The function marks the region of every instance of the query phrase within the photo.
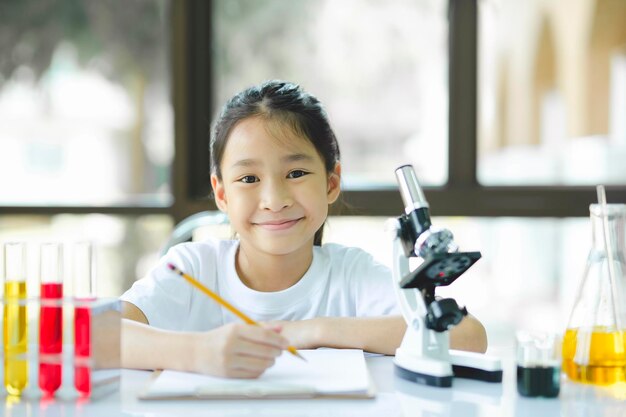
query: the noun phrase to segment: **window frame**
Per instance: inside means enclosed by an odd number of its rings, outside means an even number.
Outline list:
[[[524,217],[588,217],[588,205],[597,201],[595,187],[591,186],[483,186],[477,181],[477,100],[478,0],[449,0],[448,12],[449,28],[449,114],[448,181],[443,186],[423,187],[433,214],[439,216],[465,216],[480,217],[501,216]],[[210,120],[214,113],[212,106],[211,24],[212,18],[212,0],[188,0],[183,2],[172,1],[170,6],[171,42],[172,99],[175,117],[174,138],[176,151],[171,170],[172,203],[124,204],[112,206],[0,206],[0,215],[16,214],[47,215],[66,213],[86,214],[95,213],[136,215],[149,214],[170,214],[176,222],[196,212],[216,208],[210,196],[209,161]],[[397,216],[403,212],[400,196],[395,187],[378,188],[343,190],[343,199],[352,208],[348,211],[330,213],[372,216]],[[626,182],[621,185],[606,186],[609,201],[626,201]]]

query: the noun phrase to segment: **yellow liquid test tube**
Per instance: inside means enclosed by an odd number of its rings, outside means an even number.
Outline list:
[[[4,384],[9,395],[20,395],[28,383],[28,365],[26,356],[28,347],[27,311],[26,300],[27,296],[25,274],[25,245],[21,243],[6,243],[4,250],[4,259],[5,271],[3,321],[4,359]]]

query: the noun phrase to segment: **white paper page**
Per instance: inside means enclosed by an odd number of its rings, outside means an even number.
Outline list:
[[[278,393],[282,391],[289,393],[294,393],[299,391],[298,387],[302,387],[302,392],[307,390],[320,394],[363,393],[367,392],[369,385],[369,379],[362,350],[335,349],[324,349],[322,350],[299,350],[300,354],[306,358],[307,363],[285,351],[277,360],[276,364],[257,379],[247,380],[222,378],[168,370],[163,371],[149,389],[148,396],[176,396],[193,395],[199,392],[215,392],[213,388],[227,393],[246,392],[257,390],[264,392]]]

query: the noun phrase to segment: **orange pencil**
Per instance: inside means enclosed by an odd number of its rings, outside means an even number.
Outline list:
[[[261,326],[257,322],[250,318],[227,301],[192,277],[182,271],[174,265],[170,263],[167,264],[169,269],[178,274],[195,287],[224,307],[250,325]],[[287,349],[290,353],[305,361],[307,360],[301,355],[298,352],[294,346],[288,346]]]

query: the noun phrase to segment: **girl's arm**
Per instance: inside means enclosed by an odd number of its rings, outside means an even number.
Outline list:
[[[480,321],[470,314],[468,314],[461,322],[450,331],[450,348],[452,349],[468,351],[480,353],[485,353],[488,346],[488,341],[486,331],[484,327]]]
[[[321,347],[344,348],[356,348],[371,352],[394,355],[396,350],[400,345],[406,329],[405,319],[401,316],[386,316],[384,317],[366,317],[362,318],[346,317],[325,317],[293,322],[275,322],[283,327],[282,334],[297,348],[314,348]],[[485,330],[481,323],[472,316],[466,316],[462,322],[450,331],[450,348],[455,349],[478,352],[485,352],[487,347],[487,339]]]
[[[132,303],[122,302],[122,367],[141,369],[169,369],[238,378],[256,378],[274,364],[274,360],[288,345],[287,340],[279,334],[280,328],[265,328],[237,323],[227,325],[205,332],[183,332],[163,330],[150,326],[143,312]]]

